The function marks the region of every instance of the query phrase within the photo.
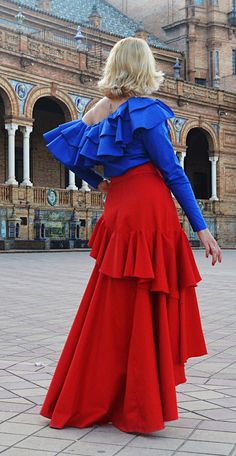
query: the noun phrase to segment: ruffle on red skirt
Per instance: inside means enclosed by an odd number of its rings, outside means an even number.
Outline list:
[[[174,298],[179,299],[180,295],[179,290],[191,286],[195,286],[202,278],[196,265],[192,250],[185,232],[181,228],[163,233],[159,230],[152,231],[144,230],[137,230],[129,232],[121,232],[111,231],[105,222],[103,215],[101,215],[94,229],[88,245],[91,249],[90,256],[96,259],[100,272],[114,278],[134,277],[148,280],[148,287],[150,291],[158,291],[166,293]]]

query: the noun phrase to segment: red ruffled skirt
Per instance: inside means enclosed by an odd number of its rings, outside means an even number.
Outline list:
[[[188,358],[201,356],[207,353],[195,289],[201,278],[187,237],[181,226],[172,196],[159,171],[150,162],[131,169],[121,176],[111,178],[111,185],[107,195],[103,214],[99,217],[90,239],[91,255],[96,261],[53,377],[40,414],[51,419],[50,426],[57,428],[72,426],[82,428],[97,424],[111,423],[122,431],[147,433],[163,429],[166,421],[179,419],[175,386],[186,382],[185,365]]]

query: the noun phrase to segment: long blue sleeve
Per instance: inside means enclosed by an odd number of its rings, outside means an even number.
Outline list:
[[[176,156],[170,138],[169,140],[167,122],[163,122],[150,129],[142,129],[142,136],[145,148],[152,161],[158,168],[161,172],[166,183],[186,214],[194,232],[196,232],[207,228],[207,225],[199,207],[190,182],[187,176],[179,162]]]

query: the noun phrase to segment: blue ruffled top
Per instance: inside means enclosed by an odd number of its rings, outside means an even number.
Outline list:
[[[206,223],[198,205],[189,180],[178,160],[169,137],[167,120],[174,117],[174,113],[171,108],[161,101],[146,97],[130,97],[111,114],[101,121],[93,125],[88,125],[82,120],[76,120],[62,124],[43,135],[47,146],[54,156],[58,160],[93,187],[97,188],[100,182],[106,177],[119,176],[131,168],[151,161],[159,168],[168,186],[185,212],[194,231],[199,231],[207,227]],[[102,165],[104,172],[103,176],[93,170],[94,165]]]

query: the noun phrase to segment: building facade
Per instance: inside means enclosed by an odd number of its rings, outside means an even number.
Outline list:
[[[185,76],[186,80],[205,86],[219,88],[223,90],[236,92],[236,0],[156,0],[152,2],[145,0],[141,2],[137,2],[137,0],[110,0],[110,2],[118,8],[125,10],[128,15],[138,20],[142,20],[145,28],[153,33],[157,36],[164,42],[173,48],[184,52],[186,59]]]
[[[182,53],[161,42],[139,24],[125,16],[106,2],[78,1],[66,0],[38,1],[34,0],[0,1],[0,5],[3,15],[0,21],[0,54],[1,64],[0,87],[0,248],[49,248],[70,248],[86,245],[97,219],[102,212],[105,196],[94,190],[54,159],[45,146],[42,135],[59,124],[80,118],[99,98],[97,83],[105,60],[113,44],[122,37],[132,35],[141,36],[148,41],[160,66],[167,76],[160,92],[160,98],[172,107],[176,116],[170,124],[171,138],[176,152],[190,179],[197,199],[211,231],[222,247],[236,247],[235,229],[236,215],[236,161],[235,157],[236,137],[236,96],[229,92],[200,86],[184,80],[185,59]],[[181,223],[193,245],[198,243],[198,237],[193,231],[183,211],[175,200]]]

